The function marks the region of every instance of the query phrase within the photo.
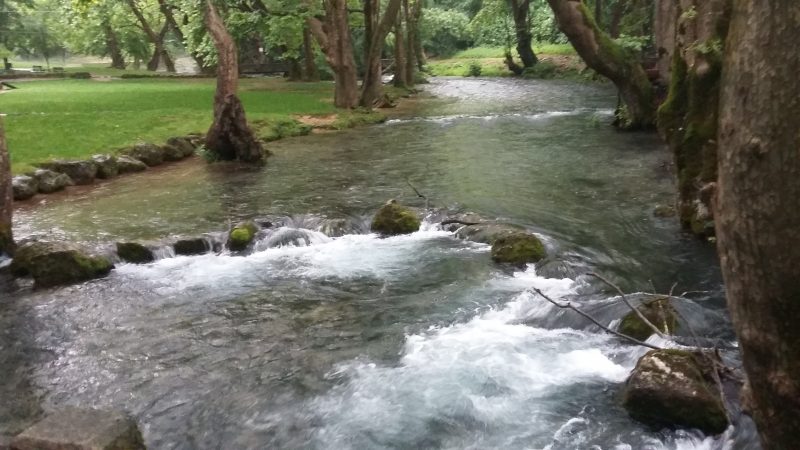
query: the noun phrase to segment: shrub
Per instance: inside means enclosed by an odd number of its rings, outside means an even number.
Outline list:
[[[479,62],[475,61],[471,61],[469,65],[467,71],[467,76],[473,77],[477,77],[481,76],[482,72],[482,66]]]

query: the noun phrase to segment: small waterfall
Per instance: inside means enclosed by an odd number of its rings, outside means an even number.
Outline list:
[[[275,248],[291,246],[296,247],[305,247],[316,244],[320,244],[329,242],[333,239],[323,232],[300,228],[281,227],[274,230],[267,230],[266,236],[255,243],[255,251],[263,251],[271,248]]]

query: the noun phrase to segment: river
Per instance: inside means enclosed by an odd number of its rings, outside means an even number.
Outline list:
[[[264,245],[247,257],[224,254],[165,258],[147,265],[119,264],[109,277],[76,286],[36,292],[25,286],[0,303],[0,365],[6,377],[0,392],[0,433],[16,432],[42,411],[65,405],[123,408],[137,417],[149,447],[160,449],[217,448],[444,449],[752,449],[756,445],[752,427],[746,423],[715,438],[688,431],[653,431],[630,419],[619,405],[620,387],[644,350],[603,334],[569,312],[559,311],[530,292],[533,287],[584,306],[609,323],[624,313],[611,291],[584,274],[599,271],[629,291],[697,291],[690,306],[702,334],[731,344],[735,340],[725,312],[723,287],[714,248],[682,233],[674,220],[653,217],[654,206],[671,203],[675,189],[669,169],[670,156],[656,134],[616,132],[609,124],[617,96],[608,85],[502,79],[438,79],[424,89],[438,98],[422,102],[414,114],[375,126],[270,143],[274,155],[262,171],[181,163],[17,209],[16,236],[57,236],[99,245],[117,240],[148,240],[221,231],[242,218],[269,218],[301,238],[296,245]],[[462,241],[429,222],[413,235],[382,239],[365,231],[370,215],[388,199],[423,207],[409,183],[428,197],[431,206],[478,213],[525,226],[543,236],[550,256],[545,262],[517,271],[492,264],[488,246]]]

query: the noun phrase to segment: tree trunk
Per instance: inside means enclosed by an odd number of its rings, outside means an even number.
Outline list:
[[[311,16],[307,20],[310,29],[322,50],[328,63],[333,71],[335,84],[334,103],[335,107],[352,109],[358,106],[359,97],[357,71],[354,55],[346,0],[329,0],[324,3],[325,15],[322,20]]]
[[[156,71],[163,54],[165,53],[163,42],[164,36],[156,33],[146,19],[141,10],[136,3],[136,0],[127,0],[127,4],[137,19],[142,29],[145,33],[150,41],[154,46],[154,50],[153,55],[147,65],[147,70],[152,71]]]
[[[413,27],[415,52],[417,67],[418,71],[423,71],[425,65],[427,61],[422,42],[420,30],[420,24],[422,19],[423,9],[423,0],[414,0],[414,5],[412,9],[412,19],[411,23]]]
[[[395,67],[393,83],[396,87],[404,88],[408,88],[408,82],[404,68],[406,63],[405,62],[406,53],[405,48],[404,29],[403,25],[402,14],[398,14],[394,32],[395,38],[395,46],[394,53],[395,59],[394,63]]]
[[[712,202],[717,176],[717,133],[723,44],[726,38],[729,0],[681,0],[675,11],[662,11],[675,19],[670,30],[661,30],[657,33],[659,52],[672,48],[669,92],[666,99],[658,110],[658,126],[660,134],[665,138],[674,157],[678,191],[677,204],[678,215],[683,227],[701,237],[711,237],[714,233],[714,220]]]
[[[206,147],[220,160],[237,160],[250,163],[263,163],[264,152],[260,143],[255,137],[247,122],[242,104],[236,94],[238,86],[238,59],[237,50],[233,39],[227,30],[221,18],[210,0],[206,0],[205,19],[207,28],[213,40],[218,53],[218,60],[217,83],[214,101],[214,119],[206,137]]]
[[[315,60],[314,50],[312,41],[313,37],[308,27],[305,27],[303,35],[303,48],[304,70],[303,79],[310,82],[319,81],[320,77]]]
[[[530,0],[509,0],[515,25],[515,32],[517,44],[516,47],[524,68],[528,68],[533,66],[539,61],[532,48],[532,34],[530,30],[529,14],[530,8]]]
[[[756,1],[735,0],[725,51],[720,113],[717,218],[718,245],[730,312],[739,340],[753,401],[751,411],[757,425],[764,450],[785,450],[797,448],[797,433],[800,428],[800,327],[796,324],[800,317],[800,209],[797,204],[800,197],[800,100],[800,54],[795,47],[800,31],[799,11],[795,0]]]
[[[158,0],[161,11],[165,18],[166,22],[179,40],[186,46],[186,41],[185,36],[176,20],[172,11],[172,6],[165,0]],[[197,52],[191,52],[190,56],[193,58],[199,69],[202,73],[206,73],[210,70],[206,66],[206,62],[203,56]]]
[[[619,38],[620,34],[620,27],[621,23],[626,11],[627,5],[628,0],[617,0],[612,11],[611,20],[609,26],[609,36],[613,39]],[[664,3],[660,0],[657,0],[659,4]],[[674,4],[674,1],[668,2]]]
[[[633,129],[652,128],[655,124],[655,103],[651,84],[637,57],[614,42],[598,28],[582,0],[548,0],[562,32],[566,35],[577,52],[588,66],[609,79],[616,85],[625,108],[617,112],[617,125],[624,129]]]
[[[126,66],[123,54],[122,54],[118,39],[116,34],[109,23],[104,21],[102,25],[106,42],[107,51],[112,60],[111,68],[124,70]]]
[[[303,77],[302,66],[298,58],[289,58],[288,61],[290,67],[288,74],[288,81],[301,81]]]
[[[415,83],[416,59],[416,40],[418,37],[416,33],[417,26],[414,22],[413,12],[411,10],[409,0],[403,0],[403,13],[406,19],[406,55],[404,67],[406,80],[408,85],[412,87]]]
[[[598,28],[603,29],[603,5],[602,0],[595,0],[594,7],[594,18]]]
[[[364,64],[365,66],[365,72],[362,87],[361,97],[359,102],[362,107],[371,108],[375,102],[379,102],[383,99],[381,58],[386,38],[396,18],[400,12],[401,0],[389,0],[383,16],[378,23],[371,31],[370,41]],[[375,9],[371,11],[376,18],[379,14],[379,9]],[[374,6],[378,7],[380,2],[376,1]],[[404,66],[402,70],[406,70]],[[369,0],[365,3],[370,3]]]
[[[13,255],[14,245],[12,229],[13,195],[11,174],[10,167],[10,158],[6,144],[2,118],[0,118],[0,255],[4,254]]]

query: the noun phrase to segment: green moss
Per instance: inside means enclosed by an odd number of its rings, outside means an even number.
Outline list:
[[[676,313],[668,297],[663,297],[644,302],[637,307],[642,314],[661,331],[666,334],[674,334],[678,324]],[[651,328],[643,321],[642,321],[634,311],[630,311],[622,320],[619,326],[619,332],[642,341],[646,340],[653,332]]]
[[[113,265],[107,257],[85,255],[81,251],[71,249],[38,255],[31,260],[29,270],[35,281],[37,287],[49,287],[86,281],[106,275],[111,271]]]
[[[421,224],[421,222],[417,214],[410,209],[393,202],[390,202],[383,206],[376,214],[371,224],[371,230],[380,234],[389,236],[394,235],[408,234],[418,231]]]
[[[253,221],[248,221],[240,224],[233,228],[229,233],[228,248],[233,251],[241,251],[246,249],[254,239],[256,234],[258,231],[258,227]]]
[[[304,124],[290,117],[283,117],[278,116],[267,119],[262,119],[251,122],[258,137],[265,142],[270,142],[282,139],[288,137],[302,136],[310,134],[313,128],[309,125]]]
[[[493,261],[500,263],[506,263],[520,265],[538,262],[546,257],[546,251],[543,244],[535,235],[524,232],[518,232],[501,236],[495,240],[492,245],[491,254]]]

